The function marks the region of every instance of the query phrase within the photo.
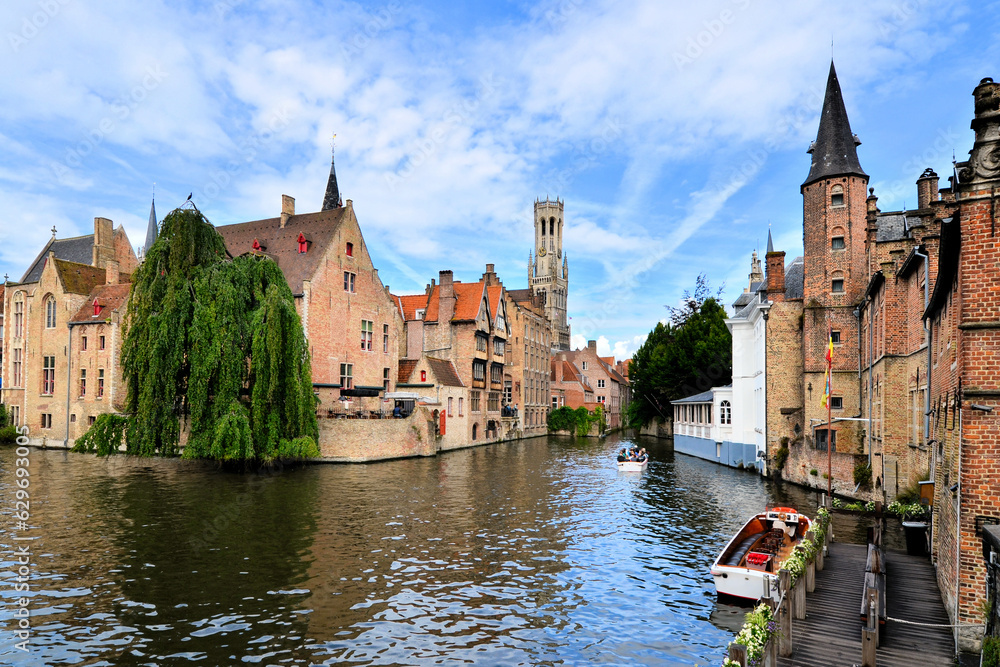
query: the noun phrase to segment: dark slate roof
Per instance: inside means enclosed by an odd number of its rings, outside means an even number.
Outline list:
[[[427,357],[427,361],[437,380],[442,386],[463,387],[464,385],[451,361],[435,358]]]
[[[732,304],[734,308],[742,308],[752,303],[757,300],[757,293],[762,290],[766,289],[766,281],[759,281],[751,283],[749,291],[741,293],[735,302]]]
[[[325,211],[336,209],[342,207],[342,201],[337,180],[333,156],[331,156],[331,167],[326,191],[323,203],[322,210]]]
[[[876,241],[881,242],[902,240],[908,237],[908,228],[917,221],[907,218],[904,213],[893,213],[891,214],[880,214],[877,218],[877,224]]]
[[[122,309],[127,301],[132,284],[125,283],[112,285],[100,285],[94,288],[90,293],[87,300],[69,322],[77,324],[98,323],[104,323],[109,322],[113,313]],[[95,300],[103,307],[100,314],[95,318],[93,304]]]
[[[338,208],[328,211],[290,216],[284,228],[280,228],[280,218],[275,218],[215,227],[223,237],[229,252],[234,257],[251,252],[254,239],[265,248],[264,253],[278,263],[294,295],[303,295],[303,281],[313,279],[326,250],[332,242],[347,208]],[[297,238],[301,231],[309,243],[307,253],[299,254]]]
[[[811,170],[802,187],[824,178],[842,175],[855,175],[867,177],[860,164],[856,148],[861,143],[852,132],[833,62],[831,64],[817,138],[808,151],[812,156]]]
[[[143,248],[144,255],[147,254],[154,243],[158,235],[158,227],[157,218],[155,210],[155,199],[151,204],[151,208],[147,227],[147,231]]]
[[[795,258],[786,268],[785,275],[785,295],[786,299],[799,299],[803,298],[804,292],[804,258],[800,256]]]
[[[55,258],[77,263],[89,265],[93,260],[94,234],[84,236],[65,239],[51,239],[21,279],[20,283],[34,283],[40,279],[47,255],[50,251],[55,253]]]
[[[671,401],[672,404],[685,403],[694,403],[713,402],[713,391],[709,390],[704,392],[691,396]]]
[[[961,247],[960,219],[959,212],[956,211],[951,218],[942,220],[941,231],[941,239],[938,254],[938,269],[929,303],[923,315],[924,320],[937,314],[947,302],[947,298],[952,289],[954,279],[958,269]]]
[[[531,302],[533,297],[532,291],[529,287],[528,289],[521,289],[507,290],[507,294],[516,302]]]

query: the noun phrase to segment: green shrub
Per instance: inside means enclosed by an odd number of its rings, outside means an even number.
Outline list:
[[[982,650],[982,667],[1000,667],[1000,637],[989,636],[984,638]]]
[[[819,475],[818,474],[818,470],[814,468],[810,470],[810,475],[815,476]]]
[[[604,416],[603,409],[599,405],[593,413],[582,407],[575,409],[564,406],[551,412],[548,417],[547,426],[549,431],[568,431],[573,434],[587,435],[594,423],[604,426]]]
[[[783,470],[789,454],[789,449],[787,445],[787,438],[782,438],[783,442],[781,447],[776,451],[773,460],[773,468],[775,471],[779,471]]]
[[[853,473],[854,482],[856,486],[860,486],[866,488],[870,488],[872,481],[872,470],[870,465],[866,462],[860,462],[855,465]]]
[[[0,443],[14,443],[18,435],[16,427],[12,425],[8,425],[6,426],[0,427]]]

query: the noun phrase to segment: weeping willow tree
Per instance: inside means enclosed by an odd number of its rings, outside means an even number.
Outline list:
[[[176,209],[164,219],[161,233],[134,275],[124,326],[121,360],[124,384],[127,392],[124,415],[102,415],[76,445],[75,449],[105,455],[121,452],[145,456],[178,454],[182,429],[188,427],[184,457],[249,462],[318,456],[315,404],[306,342],[290,289],[278,265],[268,258],[246,255],[230,260],[222,238],[197,209]]]

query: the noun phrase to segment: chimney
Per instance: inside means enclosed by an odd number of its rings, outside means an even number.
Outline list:
[[[113,260],[107,262],[105,267],[106,277],[106,285],[117,285],[120,281],[120,271],[119,262]]]
[[[938,176],[931,168],[927,168],[917,181],[918,201],[918,209],[925,209],[930,207],[931,203],[938,199],[938,184],[939,180]]]
[[[110,219],[99,217],[95,217],[94,222],[94,238],[92,256],[92,266],[103,268],[108,260],[114,260],[115,256],[113,236],[113,223]]]
[[[295,201],[293,197],[282,194],[282,206],[280,218],[280,228],[285,228],[286,225],[290,217],[295,215]]]
[[[767,284],[766,288],[768,299],[774,301],[780,301],[784,299],[785,285],[785,251],[773,251],[766,254],[767,266]]]
[[[486,271],[483,275],[483,281],[489,286],[495,285],[497,283],[495,271],[495,265],[491,263],[486,265]]]
[[[597,353],[597,341],[595,340],[588,340],[588,350],[592,351],[596,356]]]
[[[454,316],[456,303],[456,299],[453,284],[453,272],[450,270],[444,270],[439,272],[439,299],[438,322],[449,322]]]

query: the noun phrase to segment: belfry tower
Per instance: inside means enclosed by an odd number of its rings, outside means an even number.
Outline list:
[[[559,200],[551,201],[547,197],[545,201],[537,200],[534,204],[535,246],[537,254],[533,260],[529,252],[529,286],[533,294],[539,297],[553,330],[553,348],[560,350],[570,350],[570,329],[567,320],[568,274],[568,261],[563,252],[563,222],[564,202]]]

